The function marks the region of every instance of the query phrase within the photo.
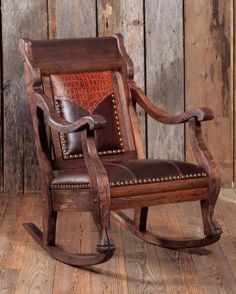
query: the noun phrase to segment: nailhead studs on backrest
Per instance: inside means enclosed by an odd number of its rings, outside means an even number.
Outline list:
[[[66,95],[70,95],[71,102],[79,105],[86,110],[92,113],[101,102],[110,95],[112,100],[113,107],[113,111],[115,123],[115,127],[118,138],[118,148],[116,149],[98,151],[99,155],[112,155],[124,153],[124,145],[120,125],[119,117],[117,109],[116,98],[114,94],[112,73],[108,71],[103,72],[72,74],[75,79],[74,83],[71,76],[67,77],[62,76],[60,79],[65,79],[62,81],[64,86],[68,84],[68,88],[69,94],[64,89],[65,97],[54,97],[56,111],[61,115],[62,113],[60,105],[60,101],[64,99],[68,100]],[[65,134],[61,133],[59,134],[61,145],[62,153],[64,159],[74,159],[83,157],[83,153],[73,154],[68,154],[68,138]],[[96,96],[93,100],[93,93]],[[87,101],[88,99],[92,99],[92,101]]]

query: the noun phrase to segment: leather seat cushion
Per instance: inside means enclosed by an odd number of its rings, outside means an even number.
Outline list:
[[[149,159],[145,160],[132,160],[104,163],[104,166],[107,172],[111,187],[143,184],[163,182],[194,178],[207,177],[206,171],[202,168],[196,165],[179,161],[161,160],[154,160]],[[56,190],[81,189],[85,189],[89,188],[89,177],[85,166],[80,168],[60,171],[55,171],[55,176],[51,183],[51,189]]]

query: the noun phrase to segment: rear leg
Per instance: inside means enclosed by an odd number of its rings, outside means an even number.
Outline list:
[[[209,236],[222,233],[222,231],[219,225],[215,222],[213,218],[215,205],[209,203],[209,200],[202,200],[201,203],[201,209],[203,221],[204,230],[204,234],[207,236]]]
[[[144,232],[146,231],[147,224],[148,208],[149,207],[141,207],[143,208],[138,208],[134,210],[134,222],[136,226],[139,231]]]
[[[56,211],[52,211],[50,212],[44,208],[43,215],[43,240],[46,245],[55,245],[56,233],[57,214],[57,212]]]

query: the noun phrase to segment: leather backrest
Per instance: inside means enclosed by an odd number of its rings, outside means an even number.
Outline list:
[[[116,76],[110,71],[102,71],[98,72],[77,73],[65,74],[57,74],[50,75],[54,102],[58,113],[64,117],[68,122],[73,122],[82,117],[91,114],[99,114],[105,116],[107,123],[105,128],[97,131],[95,135],[98,150],[100,155],[112,155],[124,153],[124,147],[120,124],[120,113],[117,108],[118,90],[116,84]],[[60,137],[63,159],[82,158],[82,151],[79,132],[74,134],[60,134]]]
[[[131,103],[131,97],[127,81],[133,77],[133,65],[124,48],[122,36],[118,35],[117,36],[94,38],[69,39],[47,40],[33,40],[25,39],[20,41],[20,46],[23,58],[27,57],[26,68],[28,80],[28,87],[43,89],[46,95],[51,98],[59,114],[64,117],[67,121],[72,122],[85,115],[92,114],[100,114],[106,117],[107,123],[105,129],[96,131],[95,135],[99,154],[103,156],[104,160],[113,160],[112,156],[117,156],[124,158],[132,157],[137,155],[134,140],[131,121],[128,108]],[[77,159],[83,157],[79,133],[69,134],[62,134],[52,129],[49,132],[50,151],[52,159],[58,163],[62,159]],[[71,160],[67,162],[68,167],[73,161]]]

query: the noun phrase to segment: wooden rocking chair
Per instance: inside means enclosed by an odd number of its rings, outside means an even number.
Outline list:
[[[33,41],[28,39],[20,39],[20,49],[23,59],[30,106],[32,115],[38,157],[41,173],[41,189],[43,197],[43,233],[32,223],[24,224],[25,228],[38,244],[54,258],[70,265],[83,266],[98,264],[109,260],[113,255],[115,248],[110,230],[110,216],[112,215],[119,224],[132,232],[138,237],[152,244],[173,249],[188,248],[208,245],[220,239],[221,229],[213,220],[214,207],[220,190],[220,174],[215,162],[202,139],[201,122],[213,119],[213,112],[208,108],[198,108],[176,115],[169,114],[154,104],[133,81],[133,64],[125,50],[122,35],[111,36],[111,37]],[[191,142],[197,165],[178,161],[145,159],[135,106],[137,102],[151,117],[165,124],[189,123]],[[185,240],[165,239],[146,230],[148,206],[196,200],[201,201],[201,208],[205,235],[201,239]],[[91,211],[99,232],[99,240],[95,253],[78,255],[64,251],[55,244],[57,213],[62,210],[82,212]],[[134,219],[129,218],[121,209],[135,208]]]

